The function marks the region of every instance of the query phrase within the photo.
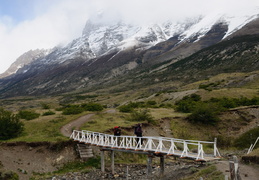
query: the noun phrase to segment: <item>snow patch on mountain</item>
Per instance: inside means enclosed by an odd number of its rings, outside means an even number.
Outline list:
[[[44,57],[40,56],[36,63],[41,64],[59,64],[72,59],[80,58],[86,61],[94,59],[111,52],[118,52],[130,48],[137,48],[146,49],[151,47],[170,38],[177,36],[180,44],[186,41],[193,40],[198,41],[208,33],[215,24],[222,23],[228,25],[228,29],[223,39],[226,38],[253,20],[259,17],[259,9],[258,7],[251,10],[244,10],[237,14],[221,12],[212,12],[206,15],[201,15],[180,21],[174,21],[168,20],[159,23],[141,24],[143,25],[128,23],[121,20],[106,22],[105,20],[105,16],[99,13],[97,16],[87,21],[82,33],[82,36],[74,40],[65,46],[63,47],[56,47],[46,52],[48,52]],[[18,63],[12,71],[9,71],[8,75],[15,72],[25,65]],[[35,60],[35,57],[30,59]]]

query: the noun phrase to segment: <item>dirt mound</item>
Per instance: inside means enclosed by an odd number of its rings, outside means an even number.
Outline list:
[[[34,173],[45,173],[54,171],[63,164],[67,162],[75,160],[77,157],[76,151],[75,153],[74,148],[75,143],[71,141],[66,142],[52,143],[45,142],[41,142],[27,143],[23,142],[15,143],[2,143],[0,146],[0,163],[2,167],[0,169],[8,171],[12,171],[18,174],[20,180],[27,180]]]

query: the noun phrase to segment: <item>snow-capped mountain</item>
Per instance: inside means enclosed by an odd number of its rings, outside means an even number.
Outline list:
[[[214,25],[221,23],[226,25],[227,29],[222,39],[224,39],[240,29],[248,23],[258,18],[258,7],[254,11],[250,11],[236,16],[230,15],[223,13],[212,13],[205,16],[199,16],[190,18],[177,22],[168,20],[164,22],[150,24],[140,25],[123,22],[122,20],[113,22],[106,22],[103,14],[99,14],[91,19],[88,20],[82,32],[82,36],[74,40],[64,47],[56,47],[51,50],[47,50],[50,54],[40,59],[38,63],[43,64],[59,64],[65,61],[77,58],[79,57],[90,60],[110,53],[123,50],[134,47],[135,48],[147,49],[167,40],[173,37],[177,37],[177,45],[186,42],[197,42],[209,32]],[[20,64],[16,62],[11,68],[12,70],[8,69],[2,76],[7,76],[18,71],[18,69],[24,66],[24,63]],[[27,60],[27,64],[31,62]],[[32,59],[37,59],[37,55],[36,57]],[[28,70],[24,70],[25,73]]]
[[[31,78],[31,84],[37,84],[37,86],[30,90],[29,95],[41,89],[48,89],[52,88],[55,92],[61,92],[73,89],[72,85],[68,86],[70,82],[79,89],[91,85],[98,83],[106,82],[112,78],[128,72],[142,64],[148,67],[148,64],[156,64],[164,62],[174,63],[202,49],[239,34],[258,34],[259,15],[257,10],[241,14],[235,16],[223,13],[212,13],[208,15],[189,18],[181,21],[177,21],[167,20],[159,23],[143,24],[135,24],[120,20],[116,21],[105,22],[102,16],[97,16],[87,21],[80,37],[74,40],[65,46],[61,47],[57,46],[47,51],[41,56],[35,55],[31,60],[26,63],[15,63],[15,68],[11,71],[14,73],[13,77],[6,77],[0,85],[4,87],[11,84],[14,87],[12,79],[19,77],[19,81],[14,82],[19,84],[22,79]]]
[[[31,50],[25,53],[19,57],[17,59],[8,69],[7,71],[6,71],[2,74],[0,74],[0,78],[3,77],[10,76],[8,75],[14,74],[18,71],[17,70],[23,67],[27,64],[31,63],[31,62],[43,57],[45,57],[48,53],[49,55],[49,50],[39,49],[35,49],[37,50]]]

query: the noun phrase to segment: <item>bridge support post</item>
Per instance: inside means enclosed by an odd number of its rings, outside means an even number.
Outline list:
[[[101,171],[104,172],[105,172],[105,163],[104,150],[101,150]]]
[[[164,174],[165,162],[163,154],[161,157],[160,155],[160,176],[163,176]]]
[[[229,161],[230,173],[230,179],[233,180],[241,180],[241,178],[239,172],[238,160],[237,156],[233,156],[231,161]]]
[[[112,174],[116,173],[114,171],[114,152],[115,151],[111,150],[111,166]]]
[[[148,155],[147,166],[147,175],[149,178],[152,174],[152,160],[153,156],[152,155]]]

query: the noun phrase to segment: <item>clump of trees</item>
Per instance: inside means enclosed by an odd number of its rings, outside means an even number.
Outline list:
[[[2,108],[0,108],[0,140],[6,140],[17,137],[22,133],[24,129],[24,125],[20,120],[19,115],[16,115],[9,111],[7,111]]]
[[[138,122],[147,121],[149,123],[154,124],[155,122],[155,121],[151,114],[150,115],[150,111],[146,109],[141,109],[143,110],[137,110],[139,111],[134,110],[130,115],[128,119],[130,121],[134,121]]]
[[[20,110],[18,114],[21,119],[30,120],[32,120],[37,118],[41,115],[38,113],[37,113],[33,110]]]
[[[62,114],[67,115],[75,114],[79,114],[85,111],[101,111],[105,108],[100,104],[91,102],[90,103],[86,103],[77,105],[65,105],[60,109],[58,109],[62,111]]]
[[[240,136],[236,139],[235,138],[234,145],[239,148],[243,148],[245,147],[249,148],[251,144],[254,144],[256,140],[259,136],[259,127],[256,127],[246,132]],[[255,148],[259,148],[259,144],[258,142],[255,146]]]
[[[129,113],[134,111],[135,109],[140,108],[157,108],[162,107],[166,108],[170,108],[174,107],[172,105],[168,103],[169,104],[161,104],[159,105],[156,101],[152,100],[144,102],[130,102],[127,104],[123,105],[118,108],[120,112],[122,112]]]
[[[9,171],[5,171],[1,170],[0,173],[0,179],[7,180],[19,180],[19,178],[18,174],[14,173],[16,172]]]
[[[230,108],[233,108],[241,106],[258,105],[259,105],[259,97],[256,97],[249,99],[245,97],[237,98],[225,98],[227,97],[219,98],[211,98],[210,100],[206,101],[202,101],[200,96],[196,94],[191,94],[193,95],[186,96],[182,99],[178,101],[175,103],[177,111],[187,113],[192,113],[188,116],[188,120],[195,123],[212,124],[210,125],[216,124],[219,119],[218,116],[220,113]]]
[[[42,116],[46,116],[53,115],[56,113],[54,112],[49,110],[49,111],[44,112],[42,115]]]

